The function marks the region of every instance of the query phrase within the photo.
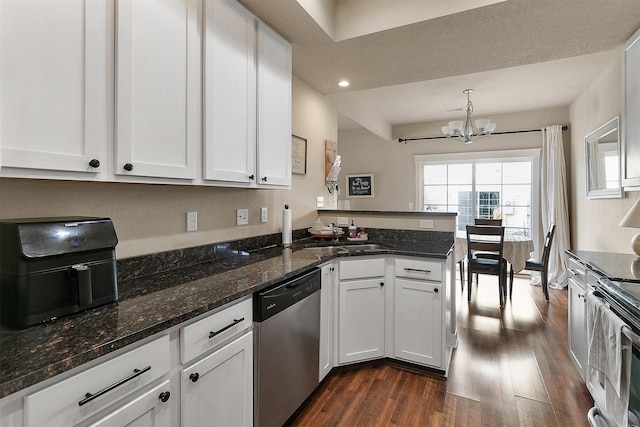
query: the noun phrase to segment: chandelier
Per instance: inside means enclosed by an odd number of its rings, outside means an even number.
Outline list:
[[[475,129],[474,127],[471,118],[473,111],[473,105],[470,99],[470,95],[473,91],[473,89],[467,89],[462,91],[467,95],[466,118],[464,122],[462,120],[449,122],[448,126],[443,126],[442,129],[443,134],[448,138],[454,138],[459,140],[466,144],[470,144],[474,141],[482,137],[490,135],[495,130],[496,124],[490,121],[490,119],[479,119],[475,120]]]

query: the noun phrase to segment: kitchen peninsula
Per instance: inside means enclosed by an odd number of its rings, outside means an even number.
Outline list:
[[[20,410],[22,396],[55,383],[124,352],[159,335],[177,335],[180,328],[203,317],[227,304],[249,298],[253,293],[317,267],[339,260],[372,257],[388,259],[433,259],[443,264],[443,287],[453,287],[451,257],[454,232],[399,230],[368,228],[370,243],[382,244],[381,248],[360,252],[332,254],[305,251],[305,247],[322,244],[307,237],[306,230],[297,230],[294,234],[295,244],[292,251],[282,249],[277,234],[161,253],[118,261],[119,298],[117,302],[21,330],[0,329],[0,340],[2,371],[0,382],[0,421],[12,423],[11,412]],[[455,343],[455,324],[448,321],[441,324],[449,354]],[[448,316],[455,323],[455,301],[449,300]],[[166,265],[180,268],[162,272]]]

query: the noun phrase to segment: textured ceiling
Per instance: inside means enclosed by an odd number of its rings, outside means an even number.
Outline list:
[[[485,114],[569,105],[581,90],[618,55],[620,47],[640,26],[640,0],[511,0],[336,42],[319,26],[296,0],[241,0],[239,1],[293,44],[293,74],[322,93],[328,95],[344,93],[356,94],[368,103],[391,124],[444,119],[444,109],[461,107],[466,103],[462,89],[473,88],[477,91],[471,96],[478,114],[485,101]],[[342,78],[352,83],[346,90],[335,85]],[[517,106],[513,106],[513,98],[519,98]]]

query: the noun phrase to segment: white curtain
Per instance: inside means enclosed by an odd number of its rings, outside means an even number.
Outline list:
[[[563,148],[562,125],[553,125],[542,129],[543,138],[541,168],[541,199],[542,223],[546,235],[551,223],[556,224],[556,229],[549,259],[549,275],[548,279],[549,287],[557,289],[561,289],[567,286],[568,272],[565,250],[570,248],[570,228],[568,212],[567,187],[566,173]]]

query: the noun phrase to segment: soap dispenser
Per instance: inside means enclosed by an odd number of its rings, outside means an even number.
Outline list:
[[[357,236],[357,229],[355,225],[353,219],[352,222],[348,230],[348,237],[351,238],[356,238]]]

